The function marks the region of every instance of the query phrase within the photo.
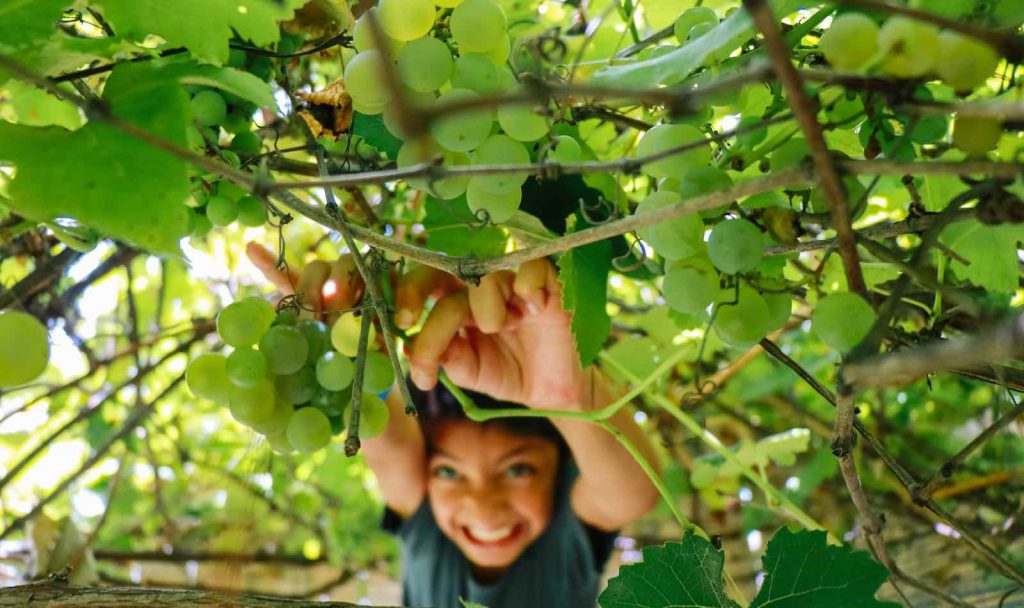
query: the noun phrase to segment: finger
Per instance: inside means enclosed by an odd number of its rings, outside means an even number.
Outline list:
[[[512,293],[513,272],[505,271],[499,271],[483,276],[478,286],[468,286],[469,307],[475,324],[482,333],[491,334],[498,332],[504,327],[508,313],[507,303]]]
[[[547,259],[541,258],[523,263],[515,276],[513,287],[514,293],[525,301],[530,312],[535,312],[544,307],[547,302],[548,292],[552,275],[557,284],[557,277],[551,264]]]
[[[397,312],[395,318],[396,325],[401,329],[407,329],[416,324],[422,315],[426,300],[430,297],[441,298],[462,288],[461,282],[454,276],[437,269],[427,266],[418,266],[399,278],[395,293],[396,308]]]
[[[307,308],[311,308],[318,313],[324,310],[324,297],[323,292],[324,286],[331,273],[331,265],[321,260],[314,260],[303,269],[296,286],[296,294],[301,305]]]
[[[452,340],[463,326],[470,318],[468,295],[465,290],[460,290],[439,300],[430,313],[422,329],[413,342],[410,357],[410,373],[413,381],[421,390],[429,390],[436,384],[438,366]]]
[[[351,255],[344,255],[331,265],[330,275],[323,288],[323,300],[325,312],[335,313],[353,308],[360,301],[364,288],[364,284]]]
[[[286,295],[292,295],[295,291],[295,287],[298,281],[298,273],[290,270],[286,271],[277,268],[277,257],[259,243],[249,242],[246,248],[247,256],[252,264],[263,274],[265,278]]]

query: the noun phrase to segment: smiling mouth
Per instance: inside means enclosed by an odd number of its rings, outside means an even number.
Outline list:
[[[513,541],[519,537],[523,531],[523,524],[516,524],[493,529],[475,529],[463,526],[462,531],[465,537],[474,544],[482,548],[493,549],[501,548],[509,545]]]

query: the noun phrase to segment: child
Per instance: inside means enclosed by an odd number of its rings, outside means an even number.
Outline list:
[[[401,278],[396,289],[396,323],[405,329],[417,322],[429,297],[438,298],[410,349],[410,373],[420,418],[406,416],[397,390],[387,398],[392,418],[384,434],[363,443],[363,452],[388,506],[383,527],[397,533],[402,543],[404,604],[457,608],[460,598],[494,608],[593,608],[599,579],[616,531],[651,509],[659,498],[656,489],[631,455],[605,430],[582,420],[501,419],[481,424],[466,419],[449,393],[436,385],[439,366],[482,407],[506,407],[517,404],[536,409],[594,410],[616,400],[597,370],[580,368],[555,268],[544,259],[524,264],[517,272],[503,271],[485,276],[478,286],[466,286],[433,269],[419,268]],[[327,310],[342,310],[357,300],[362,284],[350,280],[321,289],[332,271],[321,267],[292,278],[276,270],[270,253],[250,246],[250,259],[281,289],[298,284],[302,297]],[[649,462],[656,462],[650,444],[624,408],[609,420],[634,443]]]

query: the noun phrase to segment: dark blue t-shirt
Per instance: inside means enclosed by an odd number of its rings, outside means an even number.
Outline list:
[[[494,608],[595,608],[601,572],[612,550],[615,533],[598,530],[582,523],[571,509],[570,490],[579,472],[574,463],[562,468],[556,481],[553,516],[547,528],[509,567],[499,580],[488,584],[479,583],[472,577],[472,566],[458,548],[438,527],[428,500],[424,500],[415,513],[404,522],[390,509],[385,514],[383,527],[399,536],[403,565],[403,604],[419,608],[460,608],[460,598]]]

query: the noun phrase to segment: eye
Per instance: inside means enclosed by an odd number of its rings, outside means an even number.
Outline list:
[[[444,465],[439,465],[433,468],[432,473],[433,476],[439,479],[451,480],[458,479],[459,475],[457,471],[450,466]]]
[[[532,465],[524,463],[517,463],[509,466],[506,471],[507,477],[522,477],[534,474],[536,470]]]

